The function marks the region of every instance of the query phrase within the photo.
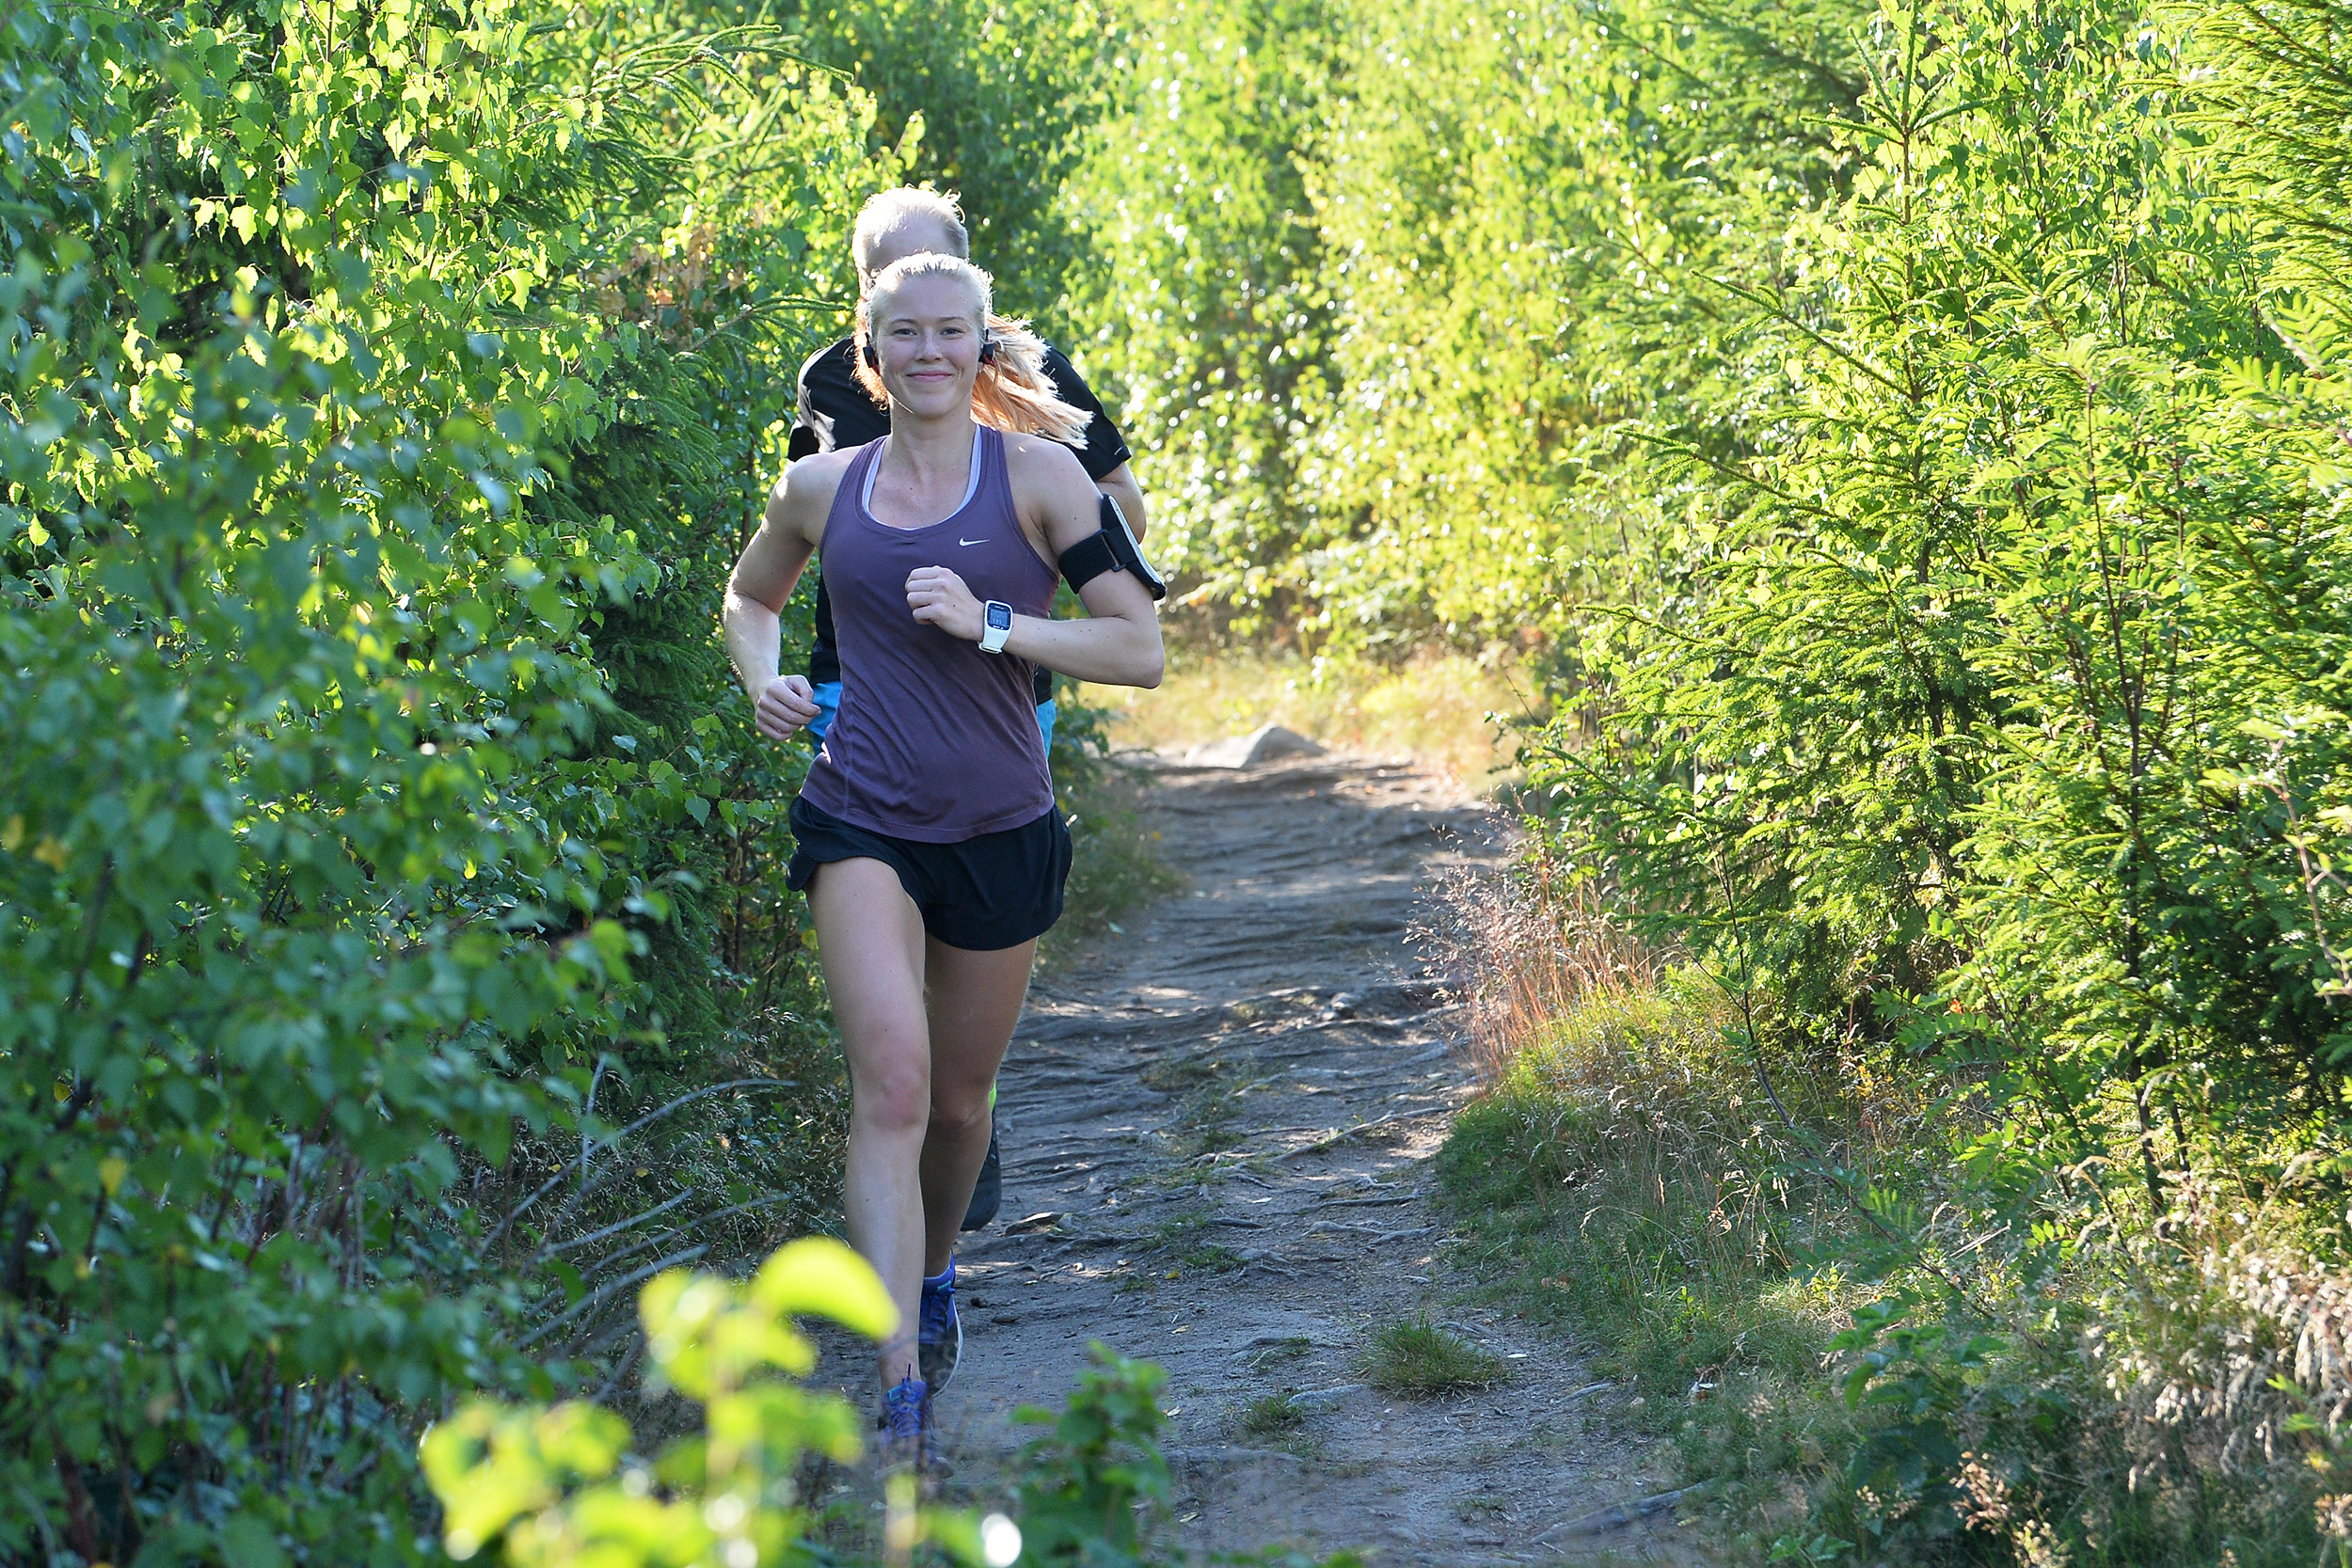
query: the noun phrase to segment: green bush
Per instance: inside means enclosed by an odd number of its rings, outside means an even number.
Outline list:
[[[1064,187],[1084,153],[1086,133],[1111,100],[1106,57],[1120,16],[1104,4],[1050,5],[1035,0],[798,0],[775,18],[797,32],[813,57],[849,72],[878,104],[871,138],[878,151],[896,150],[912,180],[961,195],[976,261],[993,274],[998,309],[1009,314],[1032,316],[1058,341],[1064,290],[1096,262]],[[770,12],[740,6],[746,16]]]
[[[831,277],[845,208],[872,172],[860,102],[785,61],[769,34],[685,39],[636,10],[556,35],[509,0],[320,9],[262,2],[146,13],[32,5],[0,25],[0,71],[9,94],[5,421],[0,421],[0,1555],[60,1560],[407,1560],[415,1552],[413,1425],[456,1390],[548,1388],[550,1371],[503,1347],[508,1328],[606,1297],[591,1255],[554,1253],[509,1151],[576,1117],[599,1059],[659,1060],[663,1029],[708,1016],[692,993],[733,979],[670,955],[669,922],[708,897],[712,839],[762,831],[739,768],[749,726],[707,716],[723,689],[610,659],[665,592],[708,594],[714,545],[675,550],[684,505],[756,508],[751,475],[782,405],[744,370],[790,346],[794,303]],[[593,1125],[570,1154],[582,1190],[605,1177]],[[719,202],[747,215],[723,239],[696,213]],[[756,159],[735,137],[765,121]]]
[[[1105,376],[1104,397],[1128,435],[1152,511],[1152,555],[1244,635],[1285,638],[1283,609],[1301,600],[1297,553],[1306,539],[1311,499],[1300,494],[1304,404],[1324,374],[1330,305],[1318,278],[1324,262],[1303,162],[1331,102],[1347,8],[1329,0],[1159,0],[1138,7],[1110,65],[1116,94],[1071,182],[1072,201],[1089,226],[1090,263],[1071,277],[1072,307],[1083,325],[1089,364]]]
[[[1618,597],[1651,549],[1646,522],[1677,498],[1654,494],[1630,426],[1663,430],[1716,451],[1740,451],[1758,369],[1756,323],[1709,278],[1782,264],[1788,213],[1839,190],[1846,161],[1828,128],[1864,91],[1850,34],[1867,9],[1858,5],[1365,7],[1341,0],[1180,0],[1141,8],[1115,61],[1122,87],[1072,187],[1100,259],[1072,290],[1102,366],[1125,387],[1141,474],[1161,508],[1163,553],[1221,623],[1241,635],[1396,655],[1436,638],[1468,644],[1560,635],[1574,627],[1562,603]]]
[[[863,1414],[838,1395],[812,1393],[789,1381],[813,1370],[818,1354],[793,1320],[819,1314],[874,1340],[895,1331],[898,1315],[868,1264],[840,1243],[821,1238],[798,1241],[777,1251],[747,1284],[671,1270],[644,1286],[640,1306],[656,1383],[703,1407],[703,1431],[678,1438],[650,1463],[632,1451],[629,1427],[614,1414],[584,1402],[519,1409],[477,1400],[431,1430],[422,1442],[422,1463],[445,1512],[443,1548],[459,1562],[494,1547],[500,1560],[525,1568],[592,1564],[606,1568],[832,1561],[805,1538],[812,1520],[796,1489],[804,1455],[848,1463],[861,1456]],[[918,1507],[910,1476],[889,1489],[886,1548],[899,1561],[916,1545],[933,1542],[972,1568],[1009,1562],[1011,1553],[984,1552],[982,1528],[969,1517]]]
[[[1166,1373],[1156,1364],[1121,1358],[1098,1341],[1089,1347],[1090,1365],[1061,1413],[1025,1405],[1016,1412],[1018,1419],[1050,1428],[1023,1451],[1018,1511],[1025,1563],[1086,1565],[1153,1562],[1173,1485],[1159,1436],[1164,1420],[1156,1400]]]
[[[1313,544],[1301,562],[1326,638],[1379,651],[1438,639],[1462,643],[1555,637],[1575,627],[1574,606],[1625,594],[1649,552],[1647,522],[1677,499],[1652,476],[1629,428],[1730,453],[1758,439],[1746,421],[1763,361],[1756,323],[1710,279],[1771,276],[1795,264],[1783,231],[1791,212],[1836,196],[1848,170],[1831,130],[1862,91],[1851,34],[1867,9],[1848,0],[1695,6],[1632,3],[1437,4],[1354,11],[1341,97],[1314,144],[1310,175],[1332,300],[1331,372],[1308,414]]]

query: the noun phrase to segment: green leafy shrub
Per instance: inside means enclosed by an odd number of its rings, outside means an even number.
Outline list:
[[[1847,0],[1698,5],[1613,3],[1348,8],[1341,92],[1311,147],[1309,172],[1331,301],[1330,369],[1308,412],[1303,480],[1317,519],[1301,562],[1321,633],[1335,643],[1382,651],[1426,641],[1533,643],[1575,629],[1579,604],[1616,598],[1643,579],[1651,520],[1681,499],[1655,479],[1629,427],[1726,454],[1757,438],[1744,424],[1763,357],[1755,322],[1711,280],[1781,270],[1788,213],[1835,195],[1845,172],[1831,129],[1862,90],[1851,34],[1868,8]]]
[[[837,1241],[807,1238],[782,1248],[745,1284],[672,1270],[646,1284],[639,1304],[657,1383],[703,1407],[703,1431],[678,1439],[649,1464],[632,1455],[629,1428],[619,1417],[586,1402],[521,1408],[474,1401],[425,1434],[423,1468],[445,1510],[444,1546],[460,1562],[496,1546],[505,1561],[530,1568],[595,1563],[604,1568],[826,1561],[803,1538],[810,1520],[795,1490],[802,1459],[811,1453],[847,1464],[861,1454],[861,1412],[837,1395],[811,1393],[789,1380],[813,1370],[817,1351],[791,1320],[819,1314],[877,1341],[896,1329],[898,1314],[868,1265]],[[1010,1560],[983,1552],[980,1528],[967,1517],[916,1507],[911,1484],[892,1488],[885,1536],[898,1559],[923,1542],[933,1542],[974,1567]]]
[[[1154,1364],[1122,1358],[1099,1342],[1089,1346],[1090,1365],[1061,1413],[1025,1406],[1015,1413],[1019,1419],[1051,1428],[1023,1450],[1018,1513],[1025,1563],[1087,1565],[1151,1562],[1158,1558],[1153,1548],[1171,1494],[1171,1480],[1159,1437],[1164,1421],[1156,1398],[1167,1374]]]
[[[539,1353],[644,1258],[574,1247],[526,1206],[549,1130],[578,1116],[597,1061],[660,1051],[731,977],[666,945],[690,903],[708,915],[706,833],[760,829],[734,798],[748,725],[682,722],[724,689],[672,685],[658,730],[613,700],[617,683],[653,709],[658,682],[605,662],[651,594],[708,584],[711,547],[681,560],[668,506],[707,503],[765,439],[780,405],[740,377],[811,287],[799,235],[814,220],[830,250],[866,162],[859,103],[778,57],[771,35],[686,40],[633,10],[558,38],[508,0],[319,9],[263,2],[146,13],[32,5],[0,25],[0,71],[11,98],[0,479],[0,703],[11,734],[0,777],[0,1556],[53,1560],[405,1560],[413,1555],[414,1421],[459,1389],[545,1390],[561,1374],[505,1347],[508,1326],[536,1323]],[[707,436],[617,484],[621,452],[682,413]],[[704,239],[694,202],[728,198],[756,215],[725,240]],[[726,146],[753,109],[770,118],[769,173]],[[583,1190],[595,1151],[572,1145]]]
[[[2176,1174],[2217,1155],[2274,1175],[2296,1149],[2270,1133],[2328,1100],[2343,1025],[2321,941],[2341,890],[2305,877],[2289,826],[2331,800],[2332,741],[2296,721],[2332,700],[2341,551],[2311,452],[2325,416],[2256,303],[2251,224],[2195,147],[2161,41],[2128,6],[2024,24],[2003,8],[1960,5],[1930,13],[1888,10],[1870,37],[1875,86],[1858,112],[1852,195],[1792,218],[1789,254],[1804,262],[1786,293],[1762,293],[1788,356],[1776,445],[1714,475],[1726,513],[1686,539],[1697,591],[1688,603],[1596,629],[1586,661],[1607,680],[1597,744],[1563,726],[1541,777],[1560,790],[1570,854],[1666,914],[1693,913],[1708,943],[1800,1018],[1823,1019],[1875,996],[1866,1028],[1937,987],[1953,1020],[1917,1037],[1921,1050],[1988,1065],[1994,1106],[2025,1095],[2048,1112],[2036,1157],[2077,1162],[2123,1134],[2141,1208],[2161,1212]],[[2179,285],[2115,293],[2090,281],[2105,269],[2175,277]],[[2061,192],[2054,169],[2096,171]]]
[[[1097,261],[1067,195],[1067,182],[1085,151],[1085,134],[1111,102],[1104,69],[1120,13],[1104,4],[1056,5],[1022,0],[799,0],[772,15],[800,35],[813,57],[850,73],[879,106],[871,138],[879,150],[895,150],[911,179],[962,197],[975,261],[992,273],[1000,309],[1038,319],[1053,337],[1068,277],[1087,272]]]
[[[1164,569],[1198,587],[1239,633],[1284,638],[1282,607],[1295,603],[1311,499],[1299,494],[1303,402],[1324,375],[1329,306],[1318,277],[1324,261],[1301,156],[1321,134],[1347,11],[1327,0],[1158,0],[1136,8],[1109,65],[1114,107],[1090,133],[1085,165],[1071,177],[1071,200],[1089,225],[1090,262],[1069,279],[1089,366],[1105,376],[1104,399],[1128,433],[1152,512],[1152,554]]]
[[[1575,603],[1618,597],[1652,549],[1647,520],[1693,498],[1658,488],[1628,425],[1653,426],[1723,453],[1740,450],[1761,360],[1756,323],[1710,279],[1779,265],[1789,209],[1835,194],[1846,161],[1828,128],[1864,90],[1850,37],[1867,6],[1359,6],[1344,0],[1180,0],[1140,8],[1112,64],[1120,89],[1072,185],[1101,260],[1072,285],[1098,365],[1127,388],[1126,415],[1165,531],[1156,546],[1220,626],[1246,637],[1397,656],[1429,641],[1534,642],[1573,630]]]

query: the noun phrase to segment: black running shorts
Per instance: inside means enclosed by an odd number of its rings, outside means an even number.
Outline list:
[[[797,847],[787,871],[787,886],[804,892],[822,864],[851,859],[874,859],[890,866],[919,911],[926,932],[945,945],[972,951],[993,951],[1016,946],[1050,930],[1062,912],[1065,882],[1072,863],[1072,840],[1057,808],[1023,826],[947,844],[913,841],[874,832],[845,822],[798,798],[787,815]]]

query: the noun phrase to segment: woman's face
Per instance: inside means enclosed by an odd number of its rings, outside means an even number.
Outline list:
[[[968,406],[979,361],[980,337],[976,304],[967,286],[953,277],[933,275],[908,278],[874,304],[871,340],[879,361],[879,373],[893,403],[912,413],[936,418]]]

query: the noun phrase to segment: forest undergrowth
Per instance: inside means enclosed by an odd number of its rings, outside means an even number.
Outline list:
[[[795,33],[728,5],[569,9],[502,0],[318,8],[270,1],[106,9],[32,4],[0,17],[5,136],[0,648],[11,736],[0,770],[0,1558],[48,1562],[413,1562],[440,1549],[417,1439],[468,1399],[602,1399],[666,1438],[679,1413],[655,1385],[640,1298],[693,1267],[741,1276],[789,1236],[834,1228],[846,1091],[781,826],[806,752],[756,738],[714,633],[718,592],[777,471],[799,360],[849,319],[848,226],[866,197],[906,177],[927,127],[815,56],[891,37],[887,6]],[[1054,289],[1050,245],[1025,282],[1009,206],[991,214],[1009,302]],[[1054,760],[1081,821],[1095,814],[1083,711]],[[953,82],[927,79],[932,158],[960,158]],[[967,77],[1006,81],[994,55],[967,53]],[[1077,903],[1139,895],[1135,872]],[[807,596],[787,616],[787,644],[806,641]]]
[[[2311,1246],[2308,1216],[2213,1186],[2179,1196],[2153,1237],[2088,1215],[2056,1266],[2029,1273],[2001,1260],[2016,1215],[1953,1157],[1953,1107],[1894,1050],[1850,1031],[1835,1051],[1750,1040],[1745,999],[1702,965],[1646,944],[1590,899],[1537,879],[1455,886],[1432,946],[1475,982],[1472,1043],[1486,1092],[1459,1117],[1438,1165],[1465,1266],[1483,1295],[1586,1348],[1625,1419],[1672,1444],[1686,1508],[1738,1561],[1946,1560],[2042,1563],[2310,1562],[2339,1538],[2341,1483],[2325,1437],[2346,1395],[2349,1274]]]
[[[1525,729],[1523,885],[1490,908],[1489,982],[1518,998],[1492,1037],[1492,1094],[1462,1120],[1449,1164],[1473,1250],[1511,1275],[1513,1298],[1606,1349],[1757,1558],[1814,1561],[2288,1563],[2352,1553],[2339,1302],[2348,1278],[2347,651],[2343,192],[2352,182],[2352,14],[2328,4],[1831,4],[1171,8],[1138,54],[1152,109],[1120,124],[1077,180],[1115,214],[1116,261],[1096,277],[1100,356],[1129,377],[1186,604],[1211,637],[1378,660],[1515,645],[1550,717]],[[1177,214],[1128,195],[1141,167]]]

